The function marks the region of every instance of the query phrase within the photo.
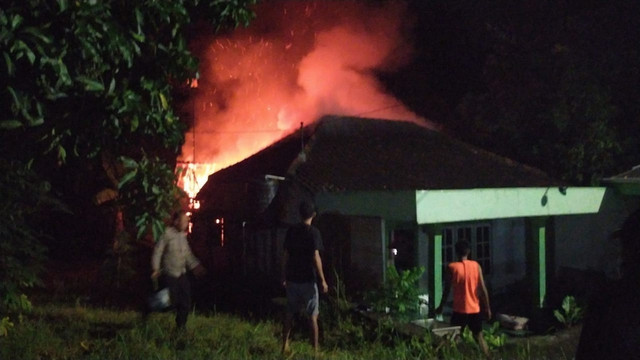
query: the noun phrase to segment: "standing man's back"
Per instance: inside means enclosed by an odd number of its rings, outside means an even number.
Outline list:
[[[300,214],[302,222],[289,228],[285,239],[282,266],[282,283],[286,290],[287,298],[287,307],[283,327],[283,353],[289,352],[289,338],[294,314],[302,310],[310,317],[311,337],[311,342],[317,352],[319,332],[317,323],[319,312],[319,296],[316,282],[319,277],[323,293],[328,292],[328,286],[325,279],[320,254],[322,247],[321,235],[318,229],[311,225],[312,221],[316,214],[314,206],[310,203],[304,201],[300,207]]]
[[[289,255],[286,271],[286,279],[288,282],[303,283],[316,282],[316,271],[314,262],[315,250],[322,250],[322,244],[320,232],[316,227],[304,223],[300,223],[293,226],[288,230],[285,241],[284,246]]]
[[[471,314],[480,312],[480,304],[477,291],[479,280],[479,265],[476,261],[470,260],[463,260],[450,263],[448,267],[451,275],[451,285],[453,289],[453,311],[462,314]]]
[[[451,317],[451,324],[455,326],[467,327],[470,329],[484,354],[488,357],[489,353],[488,347],[482,333],[482,326],[481,303],[482,301],[487,319],[491,319],[491,313],[488,294],[480,265],[475,261],[468,259],[470,252],[470,246],[468,242],[462,240],[455,243],[455,249],[459,261],[451,262],[447,268],[446,279],[446,284],[440,306],[436,309],[436,313],[441,313],[449,293],[453,288],[453,313]]]

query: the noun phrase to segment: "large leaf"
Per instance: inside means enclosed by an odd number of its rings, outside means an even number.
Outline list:
[[[161,92],[159,95],[161,102],[162,109],[167,110],[169,109],[169,104],[165,95]]]
[[[129,183],[136,177],[137,173],[137,169],[134,169],[124,175],[120,181],[118,185],[118,188],[122,188],[123,187]]]
[[[15,68],[13,61],[8,53],[3,51],[3,57],[4,57],[7,70],[7,74],[10,76],[13,76],[15,72],[14,70]]]
[[[58,6],[59,6],[59,10],[60,12],[64,12],[68,7],[68,1],[66,0],[57,0]]]
[[[10,119],[8,120],[4,120],[0,121],[0,129],[4,129],[9,130],[18,128],[23,126],[22,122],[19,121],[14,119]]]
[[[23,31],[31,35],[46,44],[51,44],[53,39],[49,36],[44,34],[41,30],[41,29],[34,27],[25,27]]]
[[[87,91],[93,92],[104,91],[105,89],[104,84],[101,82],[97,80],[84,76],[79,76],[75,79],[85,85],[84,89]]]
[[[129,157],[124,156],[119,158],[125,168],[128,169],[133,169],[138,167],[138,163],[133,159]]]

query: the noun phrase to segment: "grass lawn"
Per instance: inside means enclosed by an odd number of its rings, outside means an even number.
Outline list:
[[[280,354],[280,324],[272,321],[249,321],[229,314],[191,314],[185,333],[175,332],[172,313],[153,314],[145,323],[136,312],[92,308],[81,306],[36,305],[30,314],[12,318],[14,326],[8,329],[8,335],[0,337],[0,359],[314,359],[313,351],[306,341],[306,327],[301,323],[294,329],[296,333],[292,344],[293,354],[286,357]],[[409,338],[396,333],[386,325],[381,323],[374,326],[365,326],[349,316],[338,320],[322,321],[322,359],[469,359],[482,358],[474,344],[433,339],[427,335],[423,338]],[[504,347],[493,350],[493,359],[572,359],[580,332],[579,326],[552,335],[523,338],[510,338]]]

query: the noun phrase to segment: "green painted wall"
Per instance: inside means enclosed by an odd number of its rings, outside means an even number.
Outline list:
[[[602,187],[568,187],[563,194],[557,186],[548,188],[508,188],[486,189],[450,190],[426,190],[416,191],[416,216],[418,224],[428,224],[504,218],[597,213],[600,208],[606,189]]]

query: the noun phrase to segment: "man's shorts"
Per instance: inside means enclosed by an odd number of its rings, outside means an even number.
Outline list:
[[[304,311],[307,315],[312,316],[319,314],[319,298],[317,285],[313,282],[307,283],[296,283],[287,281],[286,287],[287,301],[287,311],[290,313],[294,313]]]
[[[462,330],[466,326],[468,326],[472,333],[476,334],[482,331],[482,318],[480,313],[469,314],[453,312],[451,319],[451,325],[456,326],[461,326]]]

